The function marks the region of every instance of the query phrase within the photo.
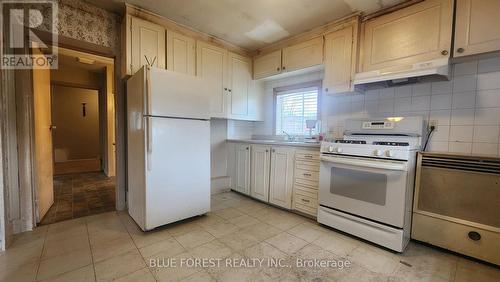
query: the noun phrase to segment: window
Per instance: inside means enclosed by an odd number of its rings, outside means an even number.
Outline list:
[[[285,132],[291,135],[308,135],[310,130],[306,128],[306,120],[318,120],[318,94],[321,86],[316,83],[313,84],[309,83],[308,85],[302,85],[294,87],[279,88],[275,89],[275,135],[284,135]],[[312,131],[313,135],[317,133],[317,128]]]

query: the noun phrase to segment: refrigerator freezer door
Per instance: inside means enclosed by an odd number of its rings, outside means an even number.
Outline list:
[[[163,69],[147,67],[147,90],[145,111],[145,115],[171,117],[201,119],[210,119],[210,99],[211,95],[207,91],[208,88],[204,79],[195,76],[169,71]]]
[[[149,230],[159,226],[209,212],[210,206],[210,121],[151,117],[145,117],[146,151],[146,218],[145,230]]]

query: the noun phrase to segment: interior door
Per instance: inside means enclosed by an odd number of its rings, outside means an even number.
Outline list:
[[[496,0],[458,0],[457,3],[455,25],[455,44],[454,57],[458,57],[488,52],[500,50],[500,31],[498,27],[500,26],[500,1]]]
[[[293,181],[294,157],[295,152],[293,149],[280,147],[274,147],[273,146],[271,156],[270,188],[269,191],[269,202],[276,205],[289,209],[291,209]]]
[[[251,196],[255,198],[263,201],[268,202],[269,198],[269,185],[270,163],[270,154],[271,148],[270,146],[256,145],[252,145],[251,150]]]
[[[169,30],[167,32],[167,69],[172,71],[179,72],[192,75],[195,75],[195,58],[196,54],[195,47],[195,41],[194,39]]]
[[[250,83],[252,79],[252,64],[250,59],[230,52],[228,57],[229,65],[228,63],[229,85],[228,106],[229,114],[228,112],[230,118],[246,118],[249,114],[249,99]]]
[[[211,95],[210,107],[211,117],[226,118],[226,98],[227,88],[225,79],[226,75],[226,61],[227,53],[224,49],[201,42],[197,42],[197,75],[204,78],[208,82],[207,89]]]
[[[346,92],[351,90],[351,82],[353,70],[352,63],[353,30],[353,26],[352,25],[341,30],[330,33],[325,36],[325,68],[324,89],[326,94]]]
[[[33,69],[34,120],[35,146],[35,166],[36,204],[37,208],[36,215],[37,222],[39,223],[54,203],[53,180],[53,153],[52,140],[51,99],[50,70],[46,69]],[[39,51],[34,50],[33,55],[40,55]]]
[[[246,144],[240,144],[236,146],[236,180],[235,189],[239,192],[248,195],[250,194],[250,145]]]
[[[143,66],[146,65],[154,66],[160,68],[165,68],[165,29],[161,26],[155,24],[138,18],[132,17],[131,23],[132,27],[131,35],[132,55],[132,63],[131,70],[133,74]]]

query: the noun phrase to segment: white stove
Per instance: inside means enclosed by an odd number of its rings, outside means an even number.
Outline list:
[[[420,149],[426,126],[421,117],[408,117],[404,118],[388,118],[380,120],[350,120],[346,122],[344,139],[327,142],[323,142],[321,146],[321,159],[318,222],[335,228],[400,252],[404,250],[410,238],[411,214],[415,170],[416,152]]]

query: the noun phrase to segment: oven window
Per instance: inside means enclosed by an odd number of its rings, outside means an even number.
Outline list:
[[[337,195],[342,196],[361,201],[384,206],[386,202],[387,182],[387,175],[349,169],[332,167],[331,170],[331,174],[330,193]]]

